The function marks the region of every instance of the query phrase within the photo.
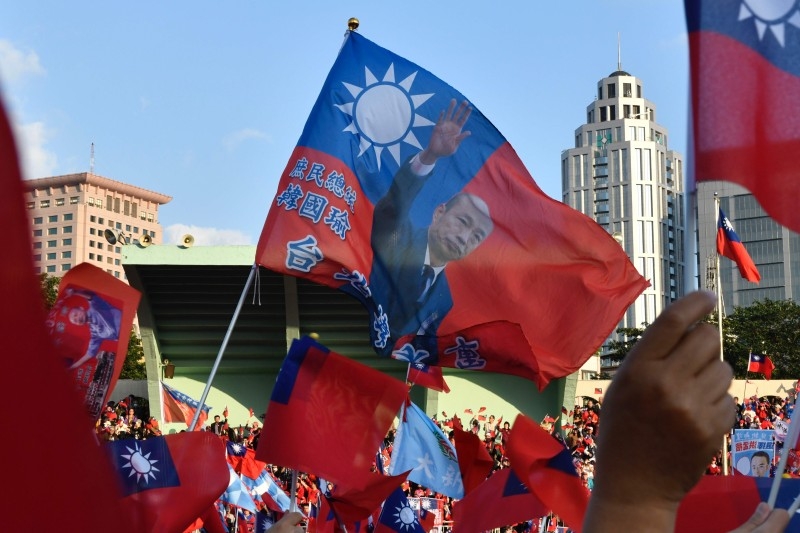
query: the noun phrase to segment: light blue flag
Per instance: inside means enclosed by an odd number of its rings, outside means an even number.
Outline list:
[[[402,421],[396,433],[390,466],[390,474],[394,475],[411,470],[408,479],[447,496],[459,499],[464,497],[464,489],[455,449],[439,427],[416,405],[409,402],[404,410]]]
[[[264,469],[256,479],[252,479],[245,475],[242,476],[242,480],[248,489],[253,497],[257,497],[263,499],[263,495],[267,494],[278,507],[284,512],[288,511],[291,503],[289,497],[275,481],[270,474],[268,469]]]
[[[228,487],[219,499],[223,501],[236,506],[240,508],[249,510],[253,513],[257,512],[254,500],[250,495],[249,491],[232,467],[228,465],[230,475],[230,479]]]

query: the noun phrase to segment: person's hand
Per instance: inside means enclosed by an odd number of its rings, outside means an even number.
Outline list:
[[[729,533],[776,533],[783,532],[788,524],[791,518],[785,509],[778,509],[770,510],[769,505],[765,502],[760,502],[752,516],[743,524],[738,528]]]
[[[267,533],[304,533],[304,528],[300,525],[305,517],[300,512],[292,511],[286,513],[274,524],[267,530]]]
[[[642,518],[653,526],[647,531],[663,531],[674,523],[679,502],[700,478],[714,452],[721,447],[723,437],[734,422],[733,398],[727,393],[732,377],[732,369],[721,360],[718,330],[714,325],[697,322],[714,308],[716,297],[710,292],[693,292],[669,306],[646,330],[617,371],[605,397],[602,421],[597,439],[597,462],[594,488],[584,531],[613,531],[605,526],[610,515],[615,513],[632,518]]]
[[[465,124],[471,113],[472,109],[465,100],[456,108],[456,100],[452,99],[447,111],[442,111],[434,128],[428,146],[419,154],[419,161],[424,164],[431,165],[435,163],[438,158],[449,156],[456,152],[462,140],[470,135],[471,131],[462,131]]]

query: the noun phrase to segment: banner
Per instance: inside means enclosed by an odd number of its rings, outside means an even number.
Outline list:
[[[503,135],[461,93],[419,66],[367,40],[358,33],[349,32],[284,172],[257,245],[256,263],[272,270],[342,290],[360,301],[368,311],[372,347],[378,354],[416,363],[518,375],[534,381],[539,388],[580,368],[604,341],[637,296],[648,286],[616,241],[591,218],[543,194]]]
[[[99,268],[87,263],[81,263],[69,270],[61,279],[58,296],[48,315],[46,323],[55,347],[56,357],[61,359],[70,372],[72,382],[83,398],[84,403],[92,419],[98,419],[116,383],[127,356],[129,338],[141,295],[137,290]]]

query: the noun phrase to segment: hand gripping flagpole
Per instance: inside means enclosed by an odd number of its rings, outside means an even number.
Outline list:
[[[197,424],[204,404],[210,390],[212,382],[230,338],[237,319],[239,315],[249,288],[252,283],[258,268],[258,264],[254,263],[252,267],[229,326],[224,338],[208,379],[204,390],[199,401],[200,408],[197,409],[189,427],[189,431],[193,431]]]

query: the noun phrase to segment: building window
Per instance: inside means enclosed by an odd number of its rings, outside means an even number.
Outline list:
[[[102,199],[97,198],[95,202],[95,206],[102,209],[103,205],[103,203]]]
[[[51,252],[46,254],[46,258],[48,261],[55,260],[56,258],[56,254],[55,252]]]
[[[153,213],[148,213],[147,218],[148,222],[152,222],[154,221],[154,217]]]
[[[101,262],[103,261],[103,256],[98,254],[97,256],[97,260]]]
[[[114,275],[116,278],[120,278],[120,273],[116,271],[115,270]]]
[[[34,256],[33,257],[35,262],[40,262],[42,259],[42,255],[40,254],[34,254]]]
[[[89,246],[91,247],[95,247],[95,242],[94,240],[90,240],[89,242]]]
[[[27,206],[28,209],[34,209],[35,207],[35,202],[27,202],[26,206]],[[142,218],[144,218],[143,216]]]
[[[40,208],[49,208],[50,206],[50,201],[48,200],[43,200],[41,201],[40,202]]]
[[[42,224],[43,222],[43,217],[35,217],[33,220],[34,224]]]
[[[65,246],[71,246],[72,244],[72,238],[65,238],[63,239],[62,240],[62,245]]]
[[[61,269],[62,271],[66,271],[70,270],[71,266],[71,264],[70,263],[66,263],[61,265]]]
[[[59,198],[57,199],[56,200],[56,206],[61,206],[65,205],[65,201],[64,198]]]
[[[114,207],[113,211],[116,213],[120,213],[120,198],[114,198]]]
[[[55,265],[47,265],[46,269],[47,273],[54,273],[56,272],[56,268]]]
[[[56,215],[52,215],[48,216],[48,222],[50,223],[54,223],[58,221],[58,216]]]
[[[104,218],[100,217],[99,219],[98,217],[98,224],[103,225],[104,223]]]
[[[95,254],[93,253],[89,253],[89,259],[91,260],[95,260]]]
[[[96,216],[92,215],[90,217],[90,221],[91,223],[95,223],[96,221]]]
[[[115,253],[120,254],[121,252],[121,247],[115,247],[114,250]]]
[[[70,204],[78,204],[79,202],[79,197],[77,196],[72,196],[74,197],[70,197]]]
[[[73,219],[73,214],[71,213],[65,213],[63,216],[63,221],[72,221]]]
[[[47,229],[47,234],[50,235],[56,235],[58,232],[58,228],[56,227],[51,227]]]
[[[613,82],[608,85],[608,98],[615,98],[616,96],[616,86]]]
[[[624,83],[623,86],[623,96],[626,97],[632,97],[632,87],[631,83]]]
[[[61,255],[61,258],[64,259],[70,259],[72,258],[71,251],[67,250],[69,251],[63,251]]]
[[[38,242],[38,241],[33,243],[33,248],[36,249],[41,249],[42,247],[42,242]]]
[[[126,232],[130,233],[131,231],[131,225],[127,224],[126,223],[125,230]]]
[[[143,210],[140,214],[140,219],[145,220],[147,215],[148,214],[144,211]]]
[[[137,215],[137,210],[138,206],[136,202],[132,202],[131,207],[131,215],[132,217],[136,217]]]
[[[70,234],[73,232],[73,228],[70,224],[69,226],[64,226],[63,229],[62,233],[69,234]]]
[[[94,198],[90,197],[87,200],[88,205],[93,206],[94,206]]]
[[[123,214],[127,216],[131,215],[130,214],[130,201],[125,200],[123,204]]]
[[[96,231],[95,228],[90,228],[89,233],[90,231],[90,235],[96,235]]]
[[[51,240],[47,241],[47,247],[50,248],[57,247],[57,240]]]
[[[36,237],[41,237],[43,234],[43,230],[41,229],[35,229],[37,230],[33,230],[33,236]]]
[[[121,262],[120,259],[116,258],[118,259],[114,259],[114,265],[116,266],[120,266]]]
[[[602,84],[598,86],[598,100],[602,100],[603,98],[603,89]]]

